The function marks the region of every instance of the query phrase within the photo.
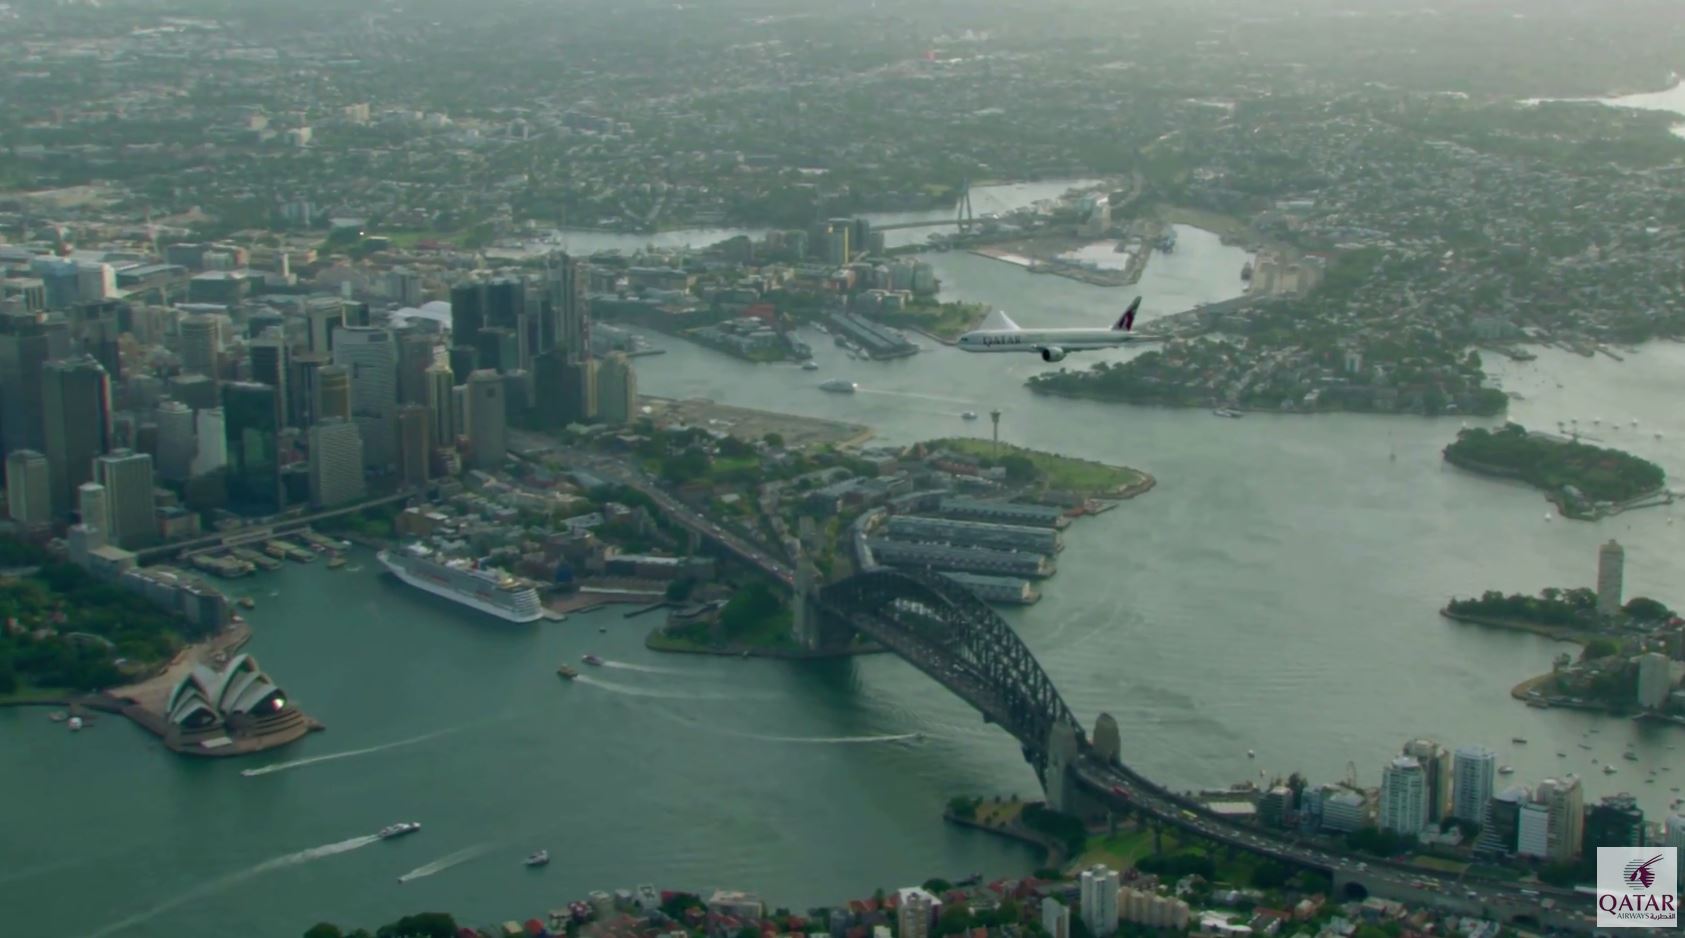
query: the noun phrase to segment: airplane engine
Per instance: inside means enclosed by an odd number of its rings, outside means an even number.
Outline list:
[[[1063,360],[1067,354],[1063,349],[1056,347],[1045,347],[1041,349],[1041,356],[1045,362],[1058,362]]]

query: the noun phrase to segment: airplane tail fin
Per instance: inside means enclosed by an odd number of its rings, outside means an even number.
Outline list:
[[[1020,328],[1004,311],[995,308],[986,318],[979,328],[983,330],[1006,331],[1014,331]]]
[[[1135,316],[1142,299],[1139,295],[1129,306],[1112,328],[1116,331],[1132,331]]]

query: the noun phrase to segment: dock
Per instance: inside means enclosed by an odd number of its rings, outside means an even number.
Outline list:
[[[276,538],[268,541],[265,546],[265,551],[272,556],[276,556],[302,563],[313,562],[316,556],[313,552],[305,549],[287,540]]]
[[[229,551],[232,556],[260,568],[271,571],[279,569],[283,564],[280,560],[260,552],[237,546]]]

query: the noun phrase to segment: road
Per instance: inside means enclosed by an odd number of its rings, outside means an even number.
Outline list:
[[[1240,824],[1211,813],[1192,800],[1171,793],[1126,769],[1086,755],[1071,768],[1078,782],[1104,801],[1147,815],[1201,837],[1298,867],[1318,869],[1342,878],[1361,880],[1371,892],[1388,897],[1407,898],[1426,904],[1465,908],[1478,906],[1482,914],[1500,916],[1506,921],[1525,912],[1541,920],[1541,924],[1577,931],[1591,931],[1595,920],[1588,897],[1572,891],[1542,885],[1483,880],[1468,881],[1437,871],[1386,860],[1366,859],[1298,841],[1289,835]],[[1555,899],[1559,908],[1546,912],[1539,905],[1545,899]]]
[[[558,448],[557,453],[567,465],[580,467],[606,481],[634,489],[653,500],[670,519],[686,529],[721,545],[740,558],[793,589],[795,577],[789,565],[777,559],[762,546],[734,532],[728,531],[707,517],[666,492],[645,472],[613,457],[569,448]]]

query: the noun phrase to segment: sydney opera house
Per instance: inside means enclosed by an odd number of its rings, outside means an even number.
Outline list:
[[[207,755],[233,755],[257,751],[295,740],[315,727],[312,721],[288,702],[282,689],[260,669],[255,658],[245,653],[234,657],[221,672],[201,665],[189,672],[170,693],[164,713],[168,719],[164,742],[175,751]]]

